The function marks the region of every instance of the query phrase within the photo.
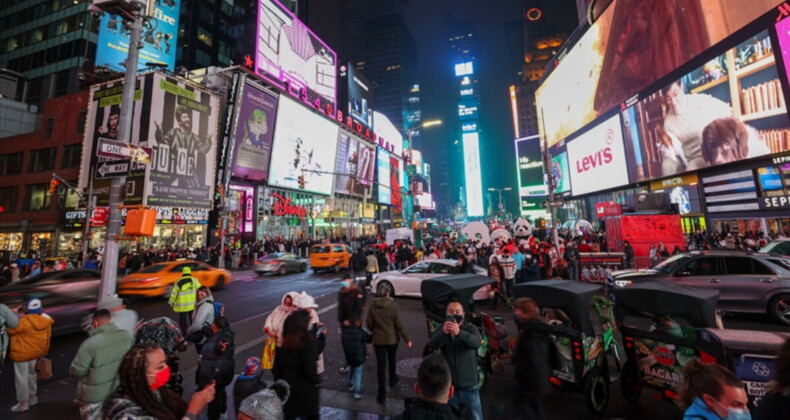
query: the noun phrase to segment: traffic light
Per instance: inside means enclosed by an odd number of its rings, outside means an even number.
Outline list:
[[[223,195],[223,186],[222,184],[218,184],[216,190],[216,194],[215,199],[221,199],[221,198]]]
[[[298,179],[299,179],[299,188],[301,189],[305,189],[305,180],[304,175],[300,175]]]
[[[50,195],[54,195],[57,188],[60,183],[60,181],[56,179],[51,179],[49,187],[49,193]]]

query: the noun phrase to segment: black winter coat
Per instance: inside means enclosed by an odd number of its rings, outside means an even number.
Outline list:
[[[272,373],[275,380],[283,379],[290,385],[290,394],[284,407],[286,418],[292,418],[306,416],[319,416],[319,389],[320,379],[317,373],[317,355],[314,342],[306,341],[301,347],[294,349],[285,349],[281,347],[276,347],[275,358]]]
[[[218,389],[222,389],[233,381],[235,362],[234,356],[235,352],[235,332],[229,327],[210,336],[204,344],[200,357],[198,367],[196,374],[196,381],[199,389],[210,383],[213,377],[216,381]],[[221,341],[228,342],[227,348],[224,352],[220,344]]]
[[[394,420],[443,420],[466,419],[472,419],[473,417],[467,408],[460,410],[456,409],[449,404],[441,404],[416,398],[414,399],[407,398],[405,401],[406,410],[399,415],[392,418]]]
[[[541,320],[537,319],[519,325],[520,333],[514,356],[516,381],[519,385],[519,392],[524,395],[541,396],[549,394],[551,390],[550,378],[552,355],[555,350],[554,345],[545,324]]]
[[[352,367],[360,366],[365,363],[366,353],[365,344],[370,343],[372,339],[372,335],[360,327],[352,325],[353,326],[343,327],[341,340],[347,364]]]
[[[364,291],[354,288],[347,291],[341,291],[338,295],[338,322],[341,323],[346,320],[352,320],[355,316],[361,319],[362,317],[365,301],[365,296]]]
[[[234,403],[236,411],[237,412],[243,400],[247,397],[264,389],[268,388],[268,384],[263,380],[263,372],[261,372],[256,375],[251,376],[241,375],[237,378],[233,389],[234,399]]]

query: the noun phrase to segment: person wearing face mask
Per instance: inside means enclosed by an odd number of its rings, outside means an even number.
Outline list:
[[[196,420],[207,404],[214,399],[215,389],[214,382],[193,394],[188,403],[184,401],[173,391],[165,386],[170,378],[170,369],[166,362],[165,352],[155,343],[145,343],[133,346],[125,355],[119,368],[120,390],[105,401],[103,409],[104,413],[103,420]]]
[[[686,363],[683,373],[683,380],[679,392],[679,405],[686,410],[684,414],[684,420],[751,420],[751,414],[747,407],[748,399],[743,382],[733,373],[720,365],[712,364],[703,364],[699,358],[693,358]]]
[[[267,317],[264,324],[263,331],[267,335],[276,339],[278,347],[281,343],[282,337],[282,330],[283,324],[286,318],[293,313],[296,309],[295,301],[299,295],[297,292],[287,292],[282,299],[282,304],[276,307]]]
[[[427,344],[429,348],[435,350],[440,350],[451,369],[452,382],[455,392],[449,402],[454,407],[458,409],[468,408],[475,420],[483,420],[481,403],[478,386],[477,353],[481,343],[481,338],[477,327],[465,321],[465,311],[461,302],[453,299],[446,306],[446,319],[441,330],[436,331]]]

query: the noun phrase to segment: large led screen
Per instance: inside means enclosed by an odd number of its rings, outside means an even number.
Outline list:
[[[478,115],[478,102],[475,100],[466,100],[458,103],[458,114],[459,120],[470,120],[477,119]]]
[[[378,186],[378,203],[390,205],[392,202],[391,179],[390,154],[381,148],[377,148],[377,164]]]
[[[304,24],[276,0],[259,0],[255,69],[257,74],[284,90],[295,92],[306,90],[306,99],[313,104],[318,98],[323,103],[336,104],[336,54]]]
[[[372,112],[373,90],[373,84],[360,72],[350,63],[348,63],[348,114],[357,121],[369,128],[373,128],[373,116]]]
[[[239,110],[238,123],[236,130],[235,161],[233,165],[233,176],[254,181],[260,181],[267,178],[271,153],[277,107],[277,98],[265,93],[249,84],[245,84],[241,98],[241,105]]]
[[[778,0],[697,0],[651,1],[615,0],[569,51],[558,54],[559,62],[546,77],[536,92],[539,128],[550,146],[567,137],[615,107],[734,33],[782,2]]]
[[[332,193],[334,177],[331,173],[335,167],[338,131],[338,126],[332,121],[289,98],[282,95],[279,99],[274,135],[272,154],[273,158],[270,165],[269,180],[270,185],[299,190],[299,176],[305,176],[305,191],[328,195]]]
[[[148,68],[147,63],[166,64],[168,69],[172,70],[175,62],[177,46],[178,24],[181,1],[167,0],[163,2],[157,1],[154,17],[143,29],[141,35],[141,41],[143,46],[139,51],[137,70],[143,70]],[[119,16],[104,13],[99,24],[95,65],[100,66],[106,66],[110,69],[121,72],[125,71],[121,63],[126,60],[128,53],[130,30]]]
[[[462,138],[463,143],[465,182],[466,195],[467,215],[470,217],[482,216],[484,214],[483,209],[483,198],[482,187],[478,133],[475,132],[471,133],[463,133]]]
[[[558,194],[566,193],[571,191],[570,166],[569,168],[568,155],[564,147],[564,142],[560,142],[563,146],[561,150],[556,153],[552,153],[552,176],[554,177],[556,185],[553,193]]]
[[[544,174],[539,135],[527,137],[515,140],[519,192],[520,196],[535,195],[546,195],[546,188],[544,182]]]
[[[788,150],[787,132],[790,127],[782,88],[770,37],[766,29],[740,39],[721,54],[631,106],[622,112],[629,175],[632,182],[671,176],[731,162]]]
[[[399,214],[402,212],[403,200],[401,188],[404,187],[402,167],[403,160],[394,155],[390,155],[390,180],[391,194],[392,214]]]
[[[619,114],[616,114],[583,134],[567,143],[567,148],[573,195],[576,196],[628,184],[628,177]]]
[[[372,184],[375,172],[375,151],[373,147],[369,147],[365,142],[355,137],[349,135],[341,130],[339,134],[337,149],[337,160],[335,170],[336,174],[334,192],[339,193],[362,197]]]

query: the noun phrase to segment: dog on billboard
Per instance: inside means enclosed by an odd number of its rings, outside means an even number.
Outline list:
[[[770,151],[756,129],[748,126],[735,117],[727,117],[714,120],[704,128],[701,149],[704,160],[711,166],[769,154]]]

